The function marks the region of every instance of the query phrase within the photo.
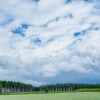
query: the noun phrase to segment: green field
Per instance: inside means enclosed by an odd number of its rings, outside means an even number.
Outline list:
[[[59,93],[45,94],[34,94],[20,95],[0,95],[0,100],[100,100],[100,92],[76,92],[74,93]]]
[[[100,92],[100,89],[79,89],[77,90],[75,91],[77,92]]]

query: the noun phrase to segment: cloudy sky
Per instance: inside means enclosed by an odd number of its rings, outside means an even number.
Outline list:
[[[68,82],[81,83],[100,83],[100,0],[0,0],[0,80],[9,80],[25,82],[30,83],[37,85],[41,84],[60,83]]]

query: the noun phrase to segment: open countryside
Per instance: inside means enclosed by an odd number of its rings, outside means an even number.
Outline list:
[[[72,83],[60,84],[53,84],[37,86],[34,86],[30,84],[26,84],[18,82],[6,81],[0,81],[0,91],[1,95],[0,96],[0,100],[100,100],[100,84],[76,84]]]
[[[0,100],[100,100],[100,0],[0,0]]]
[[[80,93],[57,93],[51,94],[53,93],[49,94],[36,94],[22,95],[7,95],[3,96],[5,95],[0,96],[0,100],[100,100],[100,93],[94,92],[95,93],[88,92],[90,93],[84,92],[86,93],[82,93],[78,92]]]

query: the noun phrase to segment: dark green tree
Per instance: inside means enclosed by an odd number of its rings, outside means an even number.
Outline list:
[[[46,87],[45,89],[45,93],[48,93],[49,91],[50,90]]]
[[[0,94],[2,94],[2,85],[0,83]]]

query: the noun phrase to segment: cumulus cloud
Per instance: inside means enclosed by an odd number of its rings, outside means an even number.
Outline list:
[[[100,73],[100,62],[99,64],[100,58],[100,23],[99,19],[100,15],[100,2],[97,0],[93,1],[87,0],[89,1],[81,0],[46,0],[10,0],[8,1],[6,0],[0,1],[0,38],[0,79],[14,80],[19,81],[27,82],[26,79],[33,84],[38,84],[49,83],[48,79],[55,80],[57,79],[58,82],[64,82],[62,79],[64,72],[65,77],[69,77],[65,81],[71,81],[70,77],[68,76],[69,72],[73,76],[75,72],[80,77],[75,78],[76,80],[82,82],[80,79],[81,74],[83,79],[91,78],[91,82],[95,81],[92,75],[94,75],[95,79],[100,81],[97,77]],[[62,80],[58,81],[60,78]],[[57,78],[60,75],[59,79]]]

